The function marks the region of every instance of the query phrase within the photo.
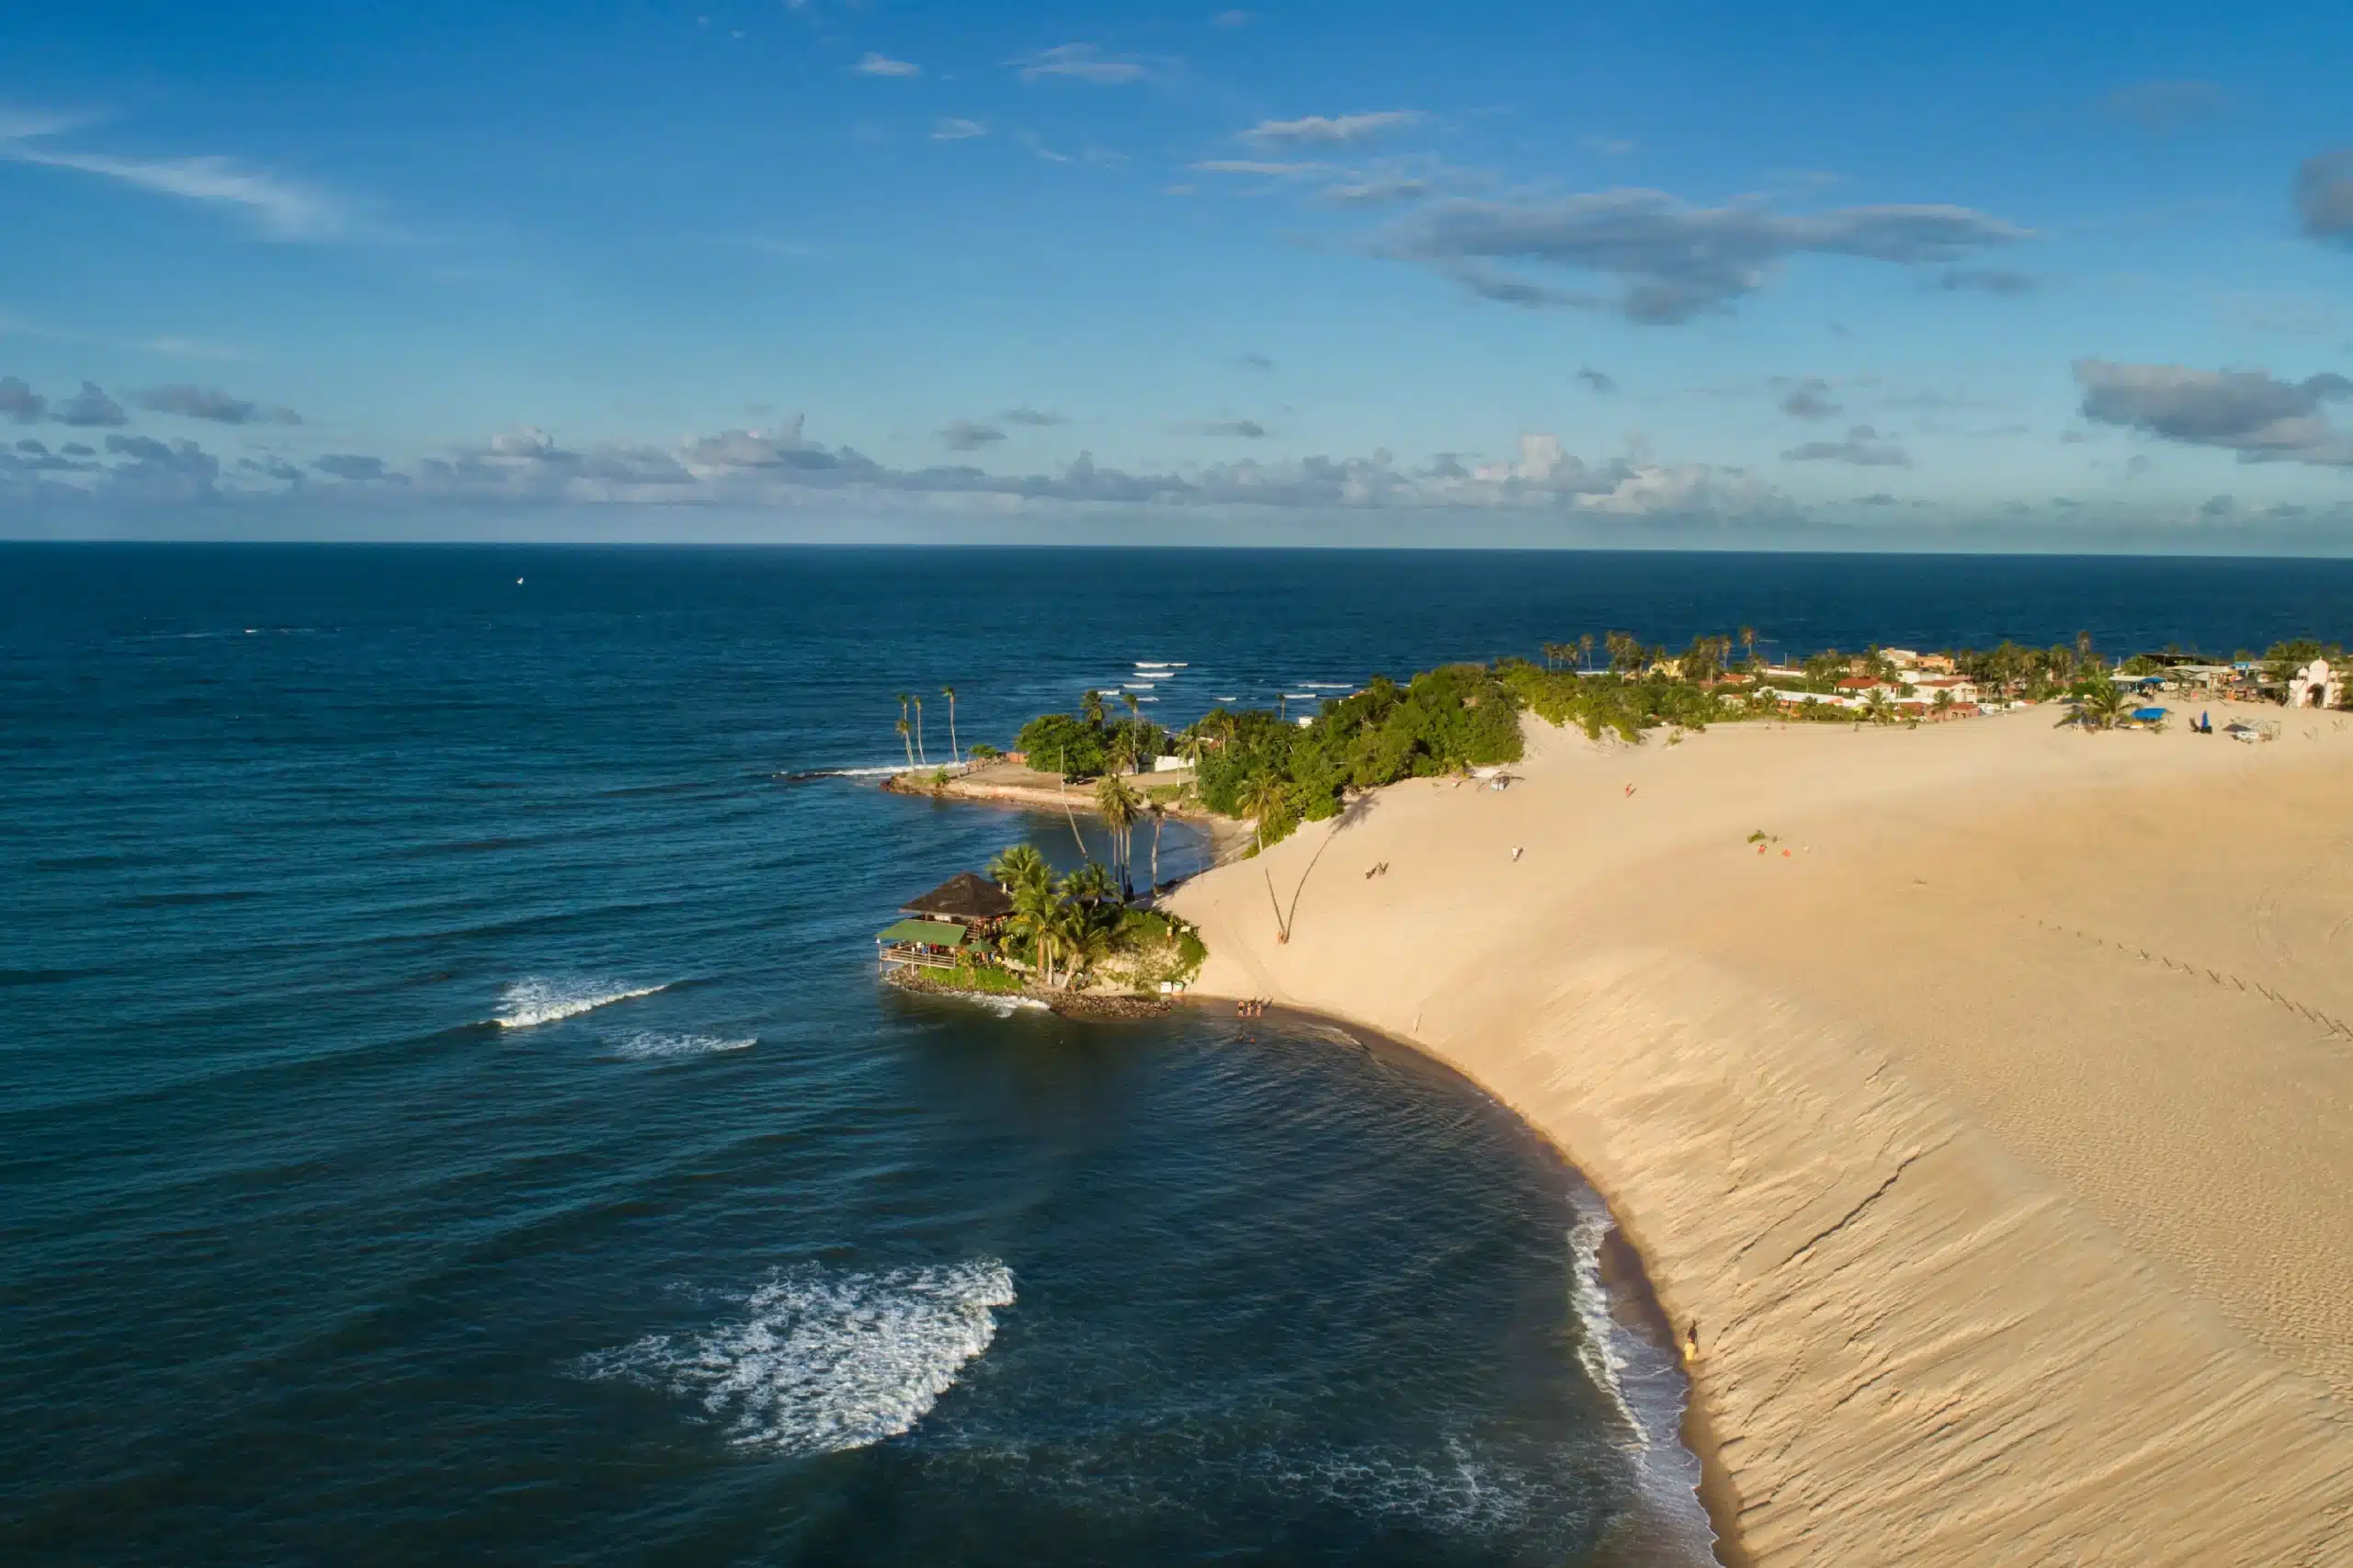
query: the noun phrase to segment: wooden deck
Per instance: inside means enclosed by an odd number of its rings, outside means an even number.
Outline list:
[[[959,960],[953,956],[926,951],[919,948],[905,946],[891,946],[880,949],[880,960],[885,964],[906,964],[921,967],[949,970],[958,967]]]

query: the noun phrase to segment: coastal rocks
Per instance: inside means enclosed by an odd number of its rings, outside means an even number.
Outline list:
[[[1172,1012],[1175,1004],[1169,997],[1113,993],[1076,993],[1037,989],[1004,990],[961,985],[937,974],[900,965],[885,974],[886,983],[910,992],[927,994],[957,996],[985,1002],[1040,1007],[1063,1017],[1096,1021],[1132,1020],[1163,1016]]]

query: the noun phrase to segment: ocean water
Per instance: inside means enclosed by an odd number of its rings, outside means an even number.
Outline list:
[[[1313,1022],[1195,1011],[1127,1027],[904,995],[876,985],[870,938],[907,896],[1017,840],[1074,859],[1064,820],[884,796],[872,773],[900,760],[897,692],[923,694],[926,750],[957,738],[1006,743],[1017,719],[1097,686],[1178,722],[1221,697],[1260,701],[1622,625],[1663,642],[1747,622],[1793,646],[2093,635],[2106,647],[2345,633],[2353,564],[1407,554],[0,546],[0,1560],[12,1563],[1694,1563],[1707,1559],[1671,1357],[1598,1278],[1605,1215],[1574,1175],[1473,1088],[1411,1054]],[[1179,825],[1161,840],[1163,877],[1199,866],[1203,846]]]

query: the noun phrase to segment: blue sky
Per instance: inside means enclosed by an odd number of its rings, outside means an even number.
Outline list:
[[[0,77],[0,534],[341,538],[976,539],[2353,551],[2353,7],[1270,6],[1245,10],[696,0],[630,6],[85,5],[10,15]]]

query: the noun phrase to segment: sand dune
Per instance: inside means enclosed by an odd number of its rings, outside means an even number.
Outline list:
[[[1506,792],[1416,780],[1184,889],[1177,907],[1204,926],[1212,952],[1204,992],[1271,996],[1409,1038],[1481,1081],[1549,1135],[1610,1196],[1676,1322],[1700,1322],[1697,1389],[1719,1437],[1744,1550],[1757,1563],[2353,1563],[2353,726],[2341,716],[2289,717],[2280,741],[2255,747],[2193,733],[2078,735],[2033,711],[1915,731],[1742,726],[1624,749],[1533,728],[1525,780]],[[1296,912],[1290,942],[1278,945],[1267,879]]]

